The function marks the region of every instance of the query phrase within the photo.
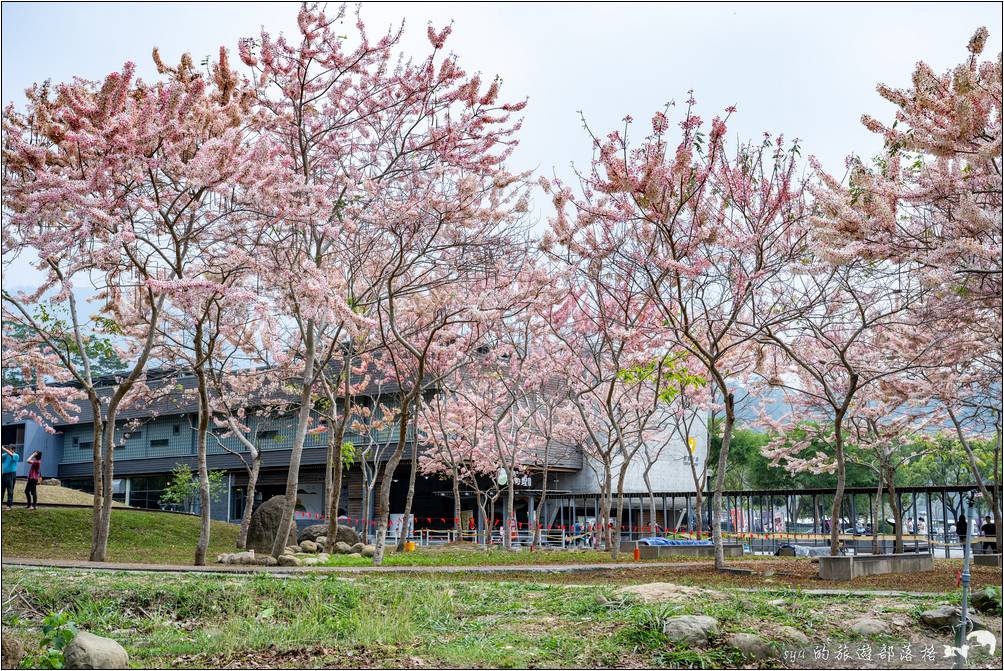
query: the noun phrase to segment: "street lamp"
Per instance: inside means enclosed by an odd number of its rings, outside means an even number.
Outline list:
[[[953,668],[960,669],[966,668],[966,657],[961,651],[967,635],[969,626],[968,607],[970,580],[970,561],[972,528],[975,523],[973,519],[973,505],[975,500],[980,494],[975,490],[971,490],[966,498],[967,505],[966,516],[967,522],[965,536],[962,540],[964,553],[961,580],[962,594],[961,611],[959,621],[956,626],[955,645],[955,657]]]

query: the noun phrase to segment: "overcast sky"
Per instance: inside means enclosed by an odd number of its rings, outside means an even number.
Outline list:
[[[691,88],[706,120],[734,103],[739,109],[729,127],[746,138],[767,131],[801,139],[804,155],[816,154],[830,170],[841,172],[848,152],[871,157],[882,144],[858,122],[862,112],[889,119],[892,110],[875,92],[876,82],[908,86],[915,61],[925,60],[938,72],[962,62],[969,37],[980,24],[991,30],[984,56],[1001,51],[1001,4],[987,3],[847,4],[529,4],[363,3],[362,13],[372,34],[394,22],[407,21],[402,49],[421,56],[429,51],[424,29],[430,20],[437,28],[453,20],[455,29],[447,44],[467,70],[502,76],[504,98],[529,98],[521,140],[511,167],[567,176],[569,163],[586,164],[591,148],[577,117],[580,109],[600,133],[619,126],[621,117],[631,114],[641,135],[652,113],[671,100],[683,101]],[[41,80],[100,79],[131,59],[144,78],[155,76],[149,51],[156,45],[169,63],[188,50],[198,62],[224,45],[233,50],[240,37],[256,35],[264,25],[272,34],[295,32],[296,4],[97,3],[93,4],[4,3],[2,10],[2,103],[22,103],[24,88]],[[4,280],[17,288],[31,282],[20,262]],[[537,210],[541,220],[548,214],[542,201]]]

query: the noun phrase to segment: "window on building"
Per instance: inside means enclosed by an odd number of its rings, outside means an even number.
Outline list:
[[[175,435],[179,435],[180,433],[180,428],[181,428],[179,424],[174,424],[172,428],[174,436]]]
[[[278,431],[274,430],[267,430],[259,432],[257,437],[259,442],[270,441],[275,441],[278,436]]]
[[[84,450],[91,450],[93,446],[93,441],[80,441],[79,444],[79,449]]]
[[[160,497],[166,485],[167,477],[140,477],[138,478],[132,478],[130,482],[130,492],[129,501],[131,506],[141,508],[158,510],[162,508],[160,501]]]
[[[122,435],[125,440],[129,440],[142,438],[142,430],[135,430],[133,431],[126,432]]]
[[[150,442],[150,448],[167,448],[169,445],[169,439],[152,439]]]

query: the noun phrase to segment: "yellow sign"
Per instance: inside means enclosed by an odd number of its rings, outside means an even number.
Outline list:
[[[692,454],[695,452],[697,444],[696,439],[695,437],[689,437],[688,441],[689,449]]]

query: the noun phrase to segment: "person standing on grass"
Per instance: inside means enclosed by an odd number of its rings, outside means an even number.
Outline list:
[[[6,496],[5,507],[7,510],[11,510],[13,505],[13,497],[16,475],[17,466],[20,460],[20,456],[13,450],[5,446],[1,448],[3,452],[2,463],[2,496]]]
[[[25,494],[28,510],[37,510],[37,501],[38,503],[37,488],[40,477],[40,471],[42,456],[41,451],[35,451],[28,459],[29,469],[25,489]]]

